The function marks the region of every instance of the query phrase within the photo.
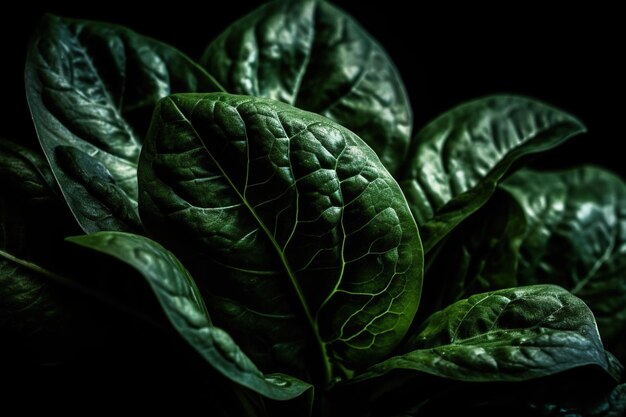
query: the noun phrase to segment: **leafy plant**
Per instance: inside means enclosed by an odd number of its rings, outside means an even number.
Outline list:
[[[445,411],[475,410],[486,414],[616,416],[626,412],[626,392],[619,360],[624,360],[626,269],[626,185],[614,175],[594,166],[558,172],[516,170],[533,155],[544,153],[586,130],[577,118],[534,99],[510,95],[490,96],[459,105],[412,134],[412,113],[403,82],[385,50],[347,14],[323,0],[278,0],[265,4],[232,25],[208,45],[198,64],[172,47],[114,25],[46,15],[30,45],[25,74],[27,98],[42,151],[9,140],[0,140],[0,295],[0,325],[23,362],[63,361],[66,345],[80,351],[81,318],[109,309],[162,329],[162,339],[181,338],[197,352],[194,362],[216,394],[210,408],[218,415],[433,415]],[[97,331],[102,316],[88,326]],[[90,265],[72,261],[80,257],[90,260]],[[158,316],[151,300],[166,314]]]

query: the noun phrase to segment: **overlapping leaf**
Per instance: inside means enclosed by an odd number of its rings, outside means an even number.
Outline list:
[[[383,357],[395,347],[408,328],[418,304],[421,285],[422,255],[418,231],[398,186],[369,147],[353,133],[323,117],[272,100],[224,94],[192,95],[175,95],[159,102],[141,158],[139,173],[141,215],[147,229],[186,256],[211,261],[207,271],[197,278],[200,286],[208,288],[216,321],[226,327],[248,352],[270,369],[289,367],[291,362],[302,363],[305,350],[317,345],[321,352],[311,353],[321,359],[308,367],[315,370],[336,361],[347,367],[363,367]]]
[[[395,173],[405,158],[412,128],[412,117],[409,100],[402,81],[394,65],[381,46],[351,17],[331,4],[320,0],[279,0],[264,4],[247,16],[234,23],[208,46],[200,62],[231,93],[271,98],[329,117],[356,133],[375,151],[390,172]]]
[[[167,45],[142,36],[122,27],[101,23],[68,19],[47,15],[41,21],[28,53],[25,76],[27,97],[39,139],[63,193],[75,217],[85,231],[138,229],[136,168],[143,137],[147,130],[154,104],[162,97],[175,92],[202,91],[219,91],[219,86],[211,77],[182,53]]]
[[[425,251],[429,252],[438,242],[467,217],[488,201],[501,178],[508,172],[516,161],[529,154],[545,151],[558,145],[571,136],[584,131],[584,126],[575,118],[554,108],[533,100],[512,96],[492,96],[463,104],[447,112],[424,127],[417,135],[409,152],[409,158],[398,177],[403,190],[422,233]]]
[[[569,289],[587,303],[594,313],[604,340],[611,343],[623,338],[626,331],[626,307],[623,301],[626,296],[626,196],[626,184],[618,177],[602,169],[591,167],[583,167],[557,173],[545,173],[527,170],[521,171],[503,184],[503,188],[512,195],[525,214],[526,228],[520,247],[517,279],[521,284],[542,283],[554,283]]]
[[[544,285],[507,289],[475,295],[455,303],[427,319],[418,333],[411,337],[403,349],[406,353],[393,357],[374,366],[356,378],[356,381],[378,377],[394,370],[404,369],[464,381],[486,382],[491,381],[521,381],[550,375],[580,366],[593,365],[600,367],[619,380],[620,368],[607,359],[592,312],[583,302],[560,287]]]
[[[193,347],[214,367],[225,376],[242,385],[273,399],[284,400],[298,396],[308,389],[310,385],[290,376],[281,374],[263,375],[225,331],[213,325],[201,296],[190,274],[171,253],[155,242],[142,236],[118,232],[100,232],[93,234],[68,238],[72,242],[112,256],[130,265],[142,274],[152,288],[169,320],[186,341]]]
[[[424,289],[430,299],[441,299],[441,304],[479,292],[521,285],[553,283],[568,289],[587,303],[594,313],[604,341],[621,356],[619,343],[626,329],[626,310],[622,301],[626,293],[626,267],[624,256],[626,249],[626,185],[620,178],[599,168],[587,166],[560,172],[519,171],[503,183],[497,199],[483,210],[463,228],[458,230],[440,251],[444,256],[434,260],[427,274],[429,285]]]

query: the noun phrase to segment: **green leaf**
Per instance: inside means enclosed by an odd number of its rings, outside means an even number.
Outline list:
[[[478,293],[499,289],[515,287],[521,285],[517,278],[518,253],[526,228],[525,216],[520,206],[505,192],[498,190],[486,205],[456,228],[436,249],[429,254],[429,261],[425,273],[422,302],[419,311],[420,318],[424,319],[436,311],[442,309],[454,302]]]
[[[101,23],[68,19],[47,15],[41,20],[28,52],[25,74],[27,98],[39,139],[63,193],[75,217],[86,232],[102,230],[138,230],[140,226],[137,214],[137,189],[136,170],[142,140],[147,130],[154,105],[161,98],[174,92],[215,91],[220,89],[215,81],[187,57],[170,46],[139,35],[122,27]]]
[[[218,93],[202,95],[185,94],[163,99],[157,107],[139,166],[140,208],[145,227],[184,256],[199,259],[206,265],[198,284],[214,296],[209,305],[216,321],[229,329],[246,350],[268,368],[289,369],[306,363],[311,370],[327,369],[334,362],[348,368],[363,367],[383,358],[400,342],[412,320],[419,301],[423,262],[418,230],[398,186],[371,149],[353,133],[326,118],[272,100]],[[311,367],[308,356],[315,355],[322,360]]]
[[[231,93],[270,98],[331,118],[359,135],[378,155],[385,166],[391,173],[395,173],[406,156],[412,127],[412,113],[404,85],[396,68],[382,47],[349,15],[329,3],[318,0],[279,0],[264,4],[248,15],[230,26],[208,46],[200,62]]]
[[[513,198],[525,215],[526,228],[520,243],[517,280],[522,285],[537,283],[553,283],[563,286],[585,301],[594,313],[603,339],[609,346],[620,341],[626,331],[626,256],[626,184],[618,177],[602,169],[588,166],[554,173],[546,173],[527,170],[521,171],[501,185]]]
[[[492,96],[465,103],[453,109],[426,125],[415,137],[407,162],[399,176],[400,183],[421,231],[425,251],[429,252],[438,242],[467,217],[481,207],[491,196],[500,180],[520,158],[535,153],[546,151],[560,144],[571,136],[586,131],[581,122],[564,112],[534,100],[512,96]]]
[[[157,243],[145,237],[121,232],[99,232],[93,234],[66,238],[71,242],[110,255],[131,266],[143,275],[156,295],[170,322],[189,344],[195,349],[216,369],[228,378],[269,398],[280,400],[284,400],[296,397],[308,389],[310,385],[293,377],[281,374],[263,375],[254,364],[240,349],[228,333],[212,324],[204,302],[190,274],[172,254]]]
[[[420,331],[411,337],[404,349],[406,353],[393,357],[374,366],[353,380],[358,381],[378,377],[394,370],[404,369],[462,381],[484,382],[497,381],[521,381],[550,375],[586,365],[595,365],[612,374],[615,372],[605,353],[592,312],[583,302],[560,287],[549,285],[539,285],[500,290],[476,295],[452,305],[434,314],[424,322]]]
[[[33,203],[44,203],[55,197],[57,192],[56,182],[46,160],[37,153],[30,149],[15,142],[0,138],[0,182],[4,186],[10,187],[23,198],[28,200]]]

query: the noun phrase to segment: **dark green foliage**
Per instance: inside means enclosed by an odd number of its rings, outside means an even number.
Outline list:
[[[617,417],[626,410],[626,392],[619,360],[626,360],[626,183],[600,168],[585,167],[554,173],[518,169],[532,155],[546,152],[586,129],[576,118],[546,104],[519,96],[490,96],[462,104],[412,133],[412,115],[404,85],[386,51],[347,14],[322,0],[276,0],[260,6],[209,43],[198,64],[169,46],[115,25],[45,16],[29,47],[25,76],[29,106],[42,150],[0,139],[0,330],[3,336],[1,366],[67,361],[96,333],[101,339],[128,320],[155,332],[146,350],[177,353],[194,372],[171,381],[163,372],[163,386],[192,384],[207,397],[195,398],[211,415],[267,417],[277,415],[425,416],[451,414]],[[166,362],[159,358],[149,365],[158,370]]]

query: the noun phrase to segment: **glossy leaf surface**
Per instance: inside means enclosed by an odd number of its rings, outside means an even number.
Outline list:
[[[177,246],[183,254],[213,261],[206,275],[198,277],[199,286],[207,286],[215,298],[209,303],[223,324],[239,332],[235,339],[245,341],[246,350],[263,359],[269,368],[289,366],[288,361],[302,361],[301,351],[319,345],[323,367],[337,361],[350,368],[369,365],[393,350],[408,328],[419,302],[423,261],[418,232],[399,187],[370,148],[356,135],[326,118],[271,100],[217,93],[204,95],[178,95],[162,100],[156,110],[140,163],[140,211],[148,231],[158,234],[165,244]]]
[[[393,370],[405,369],[463,381],[519,381],[546,376],[581,366],[595,365],[613,374],[615,370],[607,359],[592,313],[583,302],[560,287],[544,285],[507,289],[475,295],[455,303],[427,319],[418,333],[411,337],[403,349],[406,353],[381,362],[359,376],[357,380],[377,377]]]
[[[140,226],[137,214],[137,186],[136,171],[142,140],[147,130],[154,105],[163,96],[176,92],[220,90],[217,83],[187,57],[170,46],[142,36],[119,26],[47,15],[41,21],[28,52],[25,75],[27,98],[39,139],[63,193],[75,217],[86,232],[102,230],[138,230]]]
[[[263,375],[254,364],[239,348],[227,332],[213,325],[201,296],[190,274],[174,256],[157,243],[145,237],[121,232],[101,232],[93,234],[68,238],[70,242],[110,255],[130,265],[143,275],[156,295],[163,309],[171,323],[186,341],[194,348],[214,367],[225,376],[238,383],[273,399],[283,400],[295,397],[311,387],[310,385],[290,376],[281,374]]]
[[[577,119],[557,109],[530,99],[512,96],[491,96],[463,104],[449,111],[431,122],[418,132],[409,153],[409,158],[398,178],[417,222],[421,228],[425,251],[430,251],[438,242],[467,217],[483,205],[491,196],[501,178],[510,170],[514,162],[527,155],[548,150],[558,145],[573,135],[583,132],[585,128]]]
[[[208,46],[200,62],[231,93],[270,98],[329,117],[356,133],[374,149],[390,172],[395,173],[404,159],[408,148],[412,125],[412,115],[405,87],[394,65],[382,47],[349,15],[325,1],[313,0],[296,1],[280,0],[267,3],[233,24]]]
[[[626,308],[624,301],[626,294],[626,194],[626,183],[611,173],[595,167],[583,167],[556,173],[545,173],[527,170],[521,171],[506,181],[503,186],[513,197],[525,214],[526,229],[520,245],[517,278],[520,284],[545,283],[555,283],[568,289],[586,302],[595,314],[603,339],[609,343],[623,338],[626,331]]]

